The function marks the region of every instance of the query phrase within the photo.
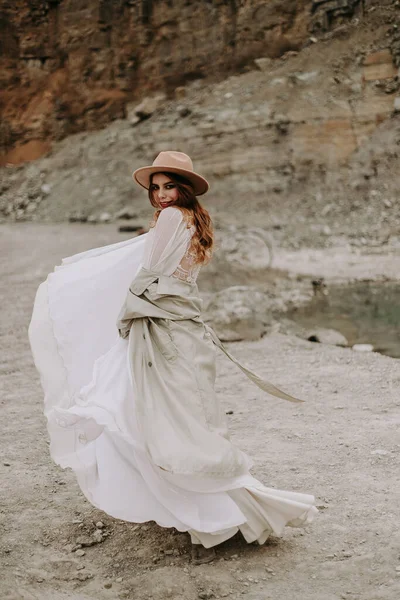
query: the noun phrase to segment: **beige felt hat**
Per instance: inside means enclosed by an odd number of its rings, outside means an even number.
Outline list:
[[[153,173],[162,172],[169,172],[181,175],[191,182],[194,188],[194,192],[196,196],[206,193],[209,189],[209,185],[206,179],[194,172],[192,161],[189,156],[184,153],[175,151],[164,151],[159,153],[153,162],[152,166],[142,167],[134,171],[132,177],[137,183],[146,189],[149,189],[150,183],[150,177]]]

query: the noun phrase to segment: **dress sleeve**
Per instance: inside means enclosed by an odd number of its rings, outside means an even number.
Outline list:
[[[147,269],[165,273],[167,275],[172,274],[180,262],[187,248],[188,241],[190,241],[190,233],[184,220],[182,212],[177,208],[173,207],[169,207],[161,211],[151,236],[145,249],[144,262],[143,266]]]

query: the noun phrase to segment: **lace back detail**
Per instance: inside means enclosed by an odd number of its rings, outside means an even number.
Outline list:
[[[172,275],[174,277],[183,281],[190,283],[195,283],[201,268],[201,264],[196,263],[196,255],[193,251],[190,237],[185,254],[182,258],[180,263]]]

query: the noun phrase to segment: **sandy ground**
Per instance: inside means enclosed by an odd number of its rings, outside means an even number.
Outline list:
[[[96,600],[126,598],[133,600],[193,600],[197,598],[223,598],[253,600],[396,600],[400,598],[399,468],[400,362],[374,353],[363,354],[347,349],[314,344],[292,337],[275,334],[256,342],[234,344],[234,353],[277,384],[308,401],[301,407],[270,398],[248,382],[224,357],[220,356],[218,388],[226,408],[233,411],[230,422],[233,440],[255,459],[254,474],[270,487],[314,493],[321,513],[307,531],[287,529],[284,536],[261,547],[245,544],[238,536],[219,547],[217,561],[209,565],[191,566],[189,537],[172,530],[164,530],[152,523],[139,525],[117,521],[90,506],[80,492],[72,474],[53,465],[49,455],[40,384],[28,347],[27,330],[36,288],[61,257],[120,239],[112,226],[24,225],[0,225],[0,260],[1,338],[0,381],[2,413],[1,426],[0,554],[1,566],[0,596],[2,600]],[[275,254],[279,268],[291,267],[295,272],[326,273],[333,263],[329,251]],[[331,273],[341,278],[369,275],[375,258],[358,257],[341,250],[335,254],[342,256]],[[99,521],[103,521],[104,541],[75,553],[77,541],[84,534],[91,533]],[[376,260],[376,274],[398,275],[398,255]]]

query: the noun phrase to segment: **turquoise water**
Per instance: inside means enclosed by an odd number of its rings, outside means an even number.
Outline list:
[[[307,305],[299,309],[291,311],[287,316],[294,321],[306,328],[321,327],[334,329],[342,333],[347,339],[350,345],[357,343],[373,344],[375,351],[400,359],[400,284],[393,282],[358,282],[352,284],[337,286],[330,285],[326,296],[318,295]]]

